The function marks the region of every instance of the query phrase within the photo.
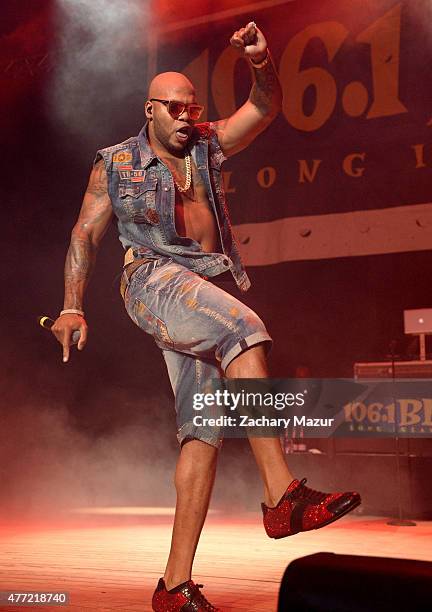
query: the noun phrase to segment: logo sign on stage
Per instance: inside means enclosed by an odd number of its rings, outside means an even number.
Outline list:
[[[199,101],[206,105],[207,119],[219,119],[231,115],[247,97],[251,82],[251,67],[228,43],[229,33],[253,18],[266,35],[281,81],[284,96],[281,114],[249,148],[224,164],[224,180],[237,236],[246,262],[251,265],[264,265],[286,261],[355,256],[431,249],[432,207],[430,203],[430,185],[432,173],[432,100],[430,93],[432,82],[432,35],[430,28],[432,9],[426,0],[355,2],[318,0],[283,2],[279,1],[262,3],[264,8],[257,9],[255,4],[234,11],[180,24],[172,24],[161,34],[157,51],[157,70],[177,69],[186,72],[196,86]]]

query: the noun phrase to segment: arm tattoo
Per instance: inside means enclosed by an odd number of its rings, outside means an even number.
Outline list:
[[[88,187],[87,192],[93,194],[98,197],[107,193],[107,178],[104,164],[102,160],[99,160],[95,165],[94,170],[91,176]]]
[[[65,284],[65,289],[64,308],[75,308],[82,309],[83,295],[95,263],[96,256],[96,252],[90,240],[86,239],[80,238],[72,233],[72,236],[66,259],[64,272]]]
[[[95,166],[90,179],[86,194],[86,209],[82,219],[80,219],[80,229],[87,232],[92,226],[96,226],[106,214],[105,206],[108,193],[107,184],[107,177],[103,161],[101,159]]]
[[[261,113],[265,115],[270,114],[279,110],[282,98],[282,92],[278,76],[275,69],[272,59],[270,57],[270,61],[263,67],[258,69],[254,68],[255,80],[249,98],[252,103],[256,106]]]
[[[107,187],[107,175],[102,160],[95,165],[87,188],[79,218],[72,232],[70,244],[66,258],[64,271],[65,289],[64,308],[75,308],[82,309],[84,292],[89,280],[95,264],[97,247],[95,241],[95,236],[102,235],[110,219],[110,204]]]

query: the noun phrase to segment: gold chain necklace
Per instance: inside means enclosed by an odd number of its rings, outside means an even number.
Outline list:
[[[179,192],[183,193],[189,190],[189,189],[191,185],[192,178],[191,165],[191,156],[189,152],[188,152],[184,159],[185,160],[186,172],[186,177],[184,185],[182,186],[178,183],[174,177],[174,181],[177,188]]]

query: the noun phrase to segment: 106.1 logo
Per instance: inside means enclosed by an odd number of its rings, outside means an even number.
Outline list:
[[[310,132],[320,129],[333,114],[338,100],[338,88],[336,80],[328,68],[320,66],[302,68],[308,45],[314,39],[319,39],[325,50],[329,66],[349,38],[350,32],[343,24],[336,21],[327,21],[309,25],[290,39],[281,56],[279,67],[279,76],[284,92],[282,111],[288,123],[298,130]],[[399,98],[400,43],[402,3],[399,3],[356,36],[355,42],[370,47],[370,63],[372,90],[370,94],[364,82],[354,80],[345,85],[341,94],[342,107],[347,116],[358,117],[367,112],[366,119],[393,116],[409,111]],[[219,56],[212,71],[209,75],[209,52],[207,48],[183,70],[197,85],[199,97],[205,102],[209,96],[207,79],[203,75],[210,76],[210,90],[217,112],[221,118],[232,115],[237,109],[234,74],[237,62],[242,60],[235,49],[227,47]],[[305,110],[305,95],[312,88],[314,95],[313,107]]]
[[[344,406],[345,423],[349,423],[349,431],[371,431],[380,432],[393,431],[403,433],[432,433],[432,399],[399,399],[395,402],[388,403],[380,402],[350,402]]]

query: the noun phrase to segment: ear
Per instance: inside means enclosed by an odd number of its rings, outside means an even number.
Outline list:
[[[153,116],[152,111],[153,111],[153,107],[151,102],[150,101],[146,101],[144,109],[145,111],[145,115],[148,120],[151,120]]]

